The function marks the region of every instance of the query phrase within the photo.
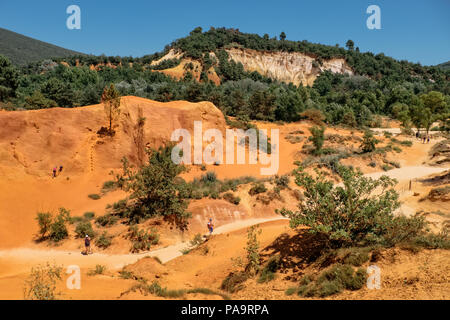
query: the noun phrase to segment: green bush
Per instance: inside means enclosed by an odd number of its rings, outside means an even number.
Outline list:
[[[84,235],[89,235],[89,237],[93,238],[95,237],[95,233],[90,222],[88,221],[82,221],[84,222],[80,222],[76,225],[75,232],[77,238],[83,238],[86,236]]]
[[[115,181],[105,181],[102,187],[102,192],[105,193],[106,193],[110,191],[115,190],[117,187],[117,185]]]
[[[393,213],[400,205],[398,193],[394,190],[395,180],[385,176],[375,180],[364,176],[361,171],[341,166],[338,171],[339,175],[343,182],[343,186],[336,186],[333,181],[326,180],[323,174],[319,172],[317,177],[312,177],[300,168],[295,171],[296,183],[305,189],[304,193],[305,199],[299,203],[300,211],[294,212],[284,209],[280,213],[288,217],[292,228],[302,225],[310,227],[309,232],[322,236],[326,245],[336,248],[348,246],[361,246],[368,243],[381,242],[386,232],[386,228],[394,219]]]
[[[235,205],[238,205],[240,202],[240,197],[235,196],[230,192],[223,194],[223,199]]]
[[[300,285],[297,290],[298,294],[302,296],[309,297],[317,296],[321,297],[325,297],[339,293],[344,289],[351,290],[360,290],[364,285],[367,278],[367,274],[365,270],[361,268],[355,272],[351,266],[345,265],[337,264],[321,272],[315,281],[310,278],[310,276],[304,276],[300,282]]]
[[[132,253],[136,253],[140,251],[146,251],[150,250],[151,246],[159,243],[159,236],[156,231],[156,229],[151,229],[150,234],[148,230],[139,230],[137,224],[129,227],[129,233],[127,237],[132,241],[132,246],[130,250]]]
[[[250,187],[249,194],[253,196],[258,194],[263,193],[267,191],[267,189],[264,184],[263,182],[257,182],[256,184],[255,182],[251,188]]]
[[[95,213],[93,212],[85,212],[83,216],[85,218],[83,219],[89,220],[93,219],[95,217]]]
[[[36,220],[38,221],[39,229],[39,234],[41,239],[45,239],[49,232],[50,232],[52,223],[52,214],[47,212],[48,213],[44,213],[39,212],[37,215]]]
[[[278,255],[270,258],[262,270],[260,276],[258,280],[259,283],[269,282],[275,278],[275,273],[278,269],[280,266],[280,256]]]
[[[66,225],[68,221],[69,217],[67,217],[64,211],[60,211],[60,213],[54,220],[50,227],[50,234],[49,236],[51,240],[55,242],[59,242],[64,239],[68,237],[68,231]]]
[[[211,171],[210,171],[205,174],[201,176],[201,181],[205,183],[213,183],[217,181],[217,177],[215,172]]]
[[[276,176],[275,178],[275,182],[276,186],[277,186],[284,189],[289,187],[290,177],[287,175],[284,175],[280,176]]]
[[[199,245],[203,243],[203,238],[201,234],[199,233],[194,236],[194,237],[190,242],[191,246],[194,247]]]
[[[324,126],[320,127],[315,126],[310,129],[311,134],[313,135],[309,137],[309,140],[313,142],[314,147],[313,154],[316,155],[320,155],[322,151],[322,149],[324,142],[324,136],[325,128]]]
[[[109,234],[105,231],[97,238],[95,243],[97,247],[105,249],[109,247],[111,245],[112,241],[112,236],[108,235]]]
[[[223,281],[220,288],[225,291],[232,293],[234,293],[238,291],[243,289],[244,287],[243,283],[248,279],[248,276],[246,272],[237,272],[235,273],[231,272]]]
[[[102,197],[100,195],[96,194],[89,194],[88,197],[93,200],[98,200]]]
[[[363,137],[363,140],[360,147],[361,147],[363,153],[367,153],[375,151],[378,140],[374,138],[373,134],[370,130],[366,130]]]
[[[89,271],[88,271],[87,275],[92,276],[100,274],[104,274],[104,273],[106,270],[106,266],[97,264],[95,268]]]
[[[107,215],[97,217],[95,221],[97,224],[103,227],[115,225],[117,222],[119,218],[117,216],[110,214],[105,214]]]

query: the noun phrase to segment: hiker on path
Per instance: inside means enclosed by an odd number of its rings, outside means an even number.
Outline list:
[[[210,218],[208,223],[207,226],[209,231],[209,235],[211,235],[213,231],[214,225],[212,221],[212,218]]]
[[[91,253],[92,255],[92,252],[90,244],[91,239],[90,239],[89,235],[86,234],[85,239],[85,249],[86,247],[85,254],[87,255]]]
[[[60,175],[63,169],[63,166],[61,165],[59,168],[59,173]]]
[[[428,134],[427,139],[427,143],[431,142],[430,141],[430,136]]]
[[[417,131],[416,134],[416,139],[419,139],[419,131]]]
[[[53,169],[53,178],[57,177],[56,176],[57,169],[56,165]]]

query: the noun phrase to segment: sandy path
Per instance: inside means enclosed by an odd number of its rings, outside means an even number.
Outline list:
[[[181,251],[190,247],[189,242],[180,242],[173,245],[147,252],[138,254],[117,254],[113,255],[97,253],[87,256],[82,255],[80,251],[66,251],[50,249],[51,250],[20,248],[0,251],[0,277],[6,277],[21,273],[28,272],[32,265],[42,264],[48,262],[66,266],[72,265],[76,265],[82,268],[93,267],[97,264],[105,265],[109,269],[120,269],[125,265],[134,263],[140,259],[148,256],[157,257],[164,263],[182,255]],[[268,218],[249,219],[235,222],[217,227],[213,234],[221,234],[245,228],[254,225],[267,222],[287,219],[283,217],[272,217]]]
[[[397,179],[399,181],[416,179],[422,177],[429,175],[444,172],[450,168],[437,167],[417,166],[408,166],[404,167],[390,170],[385,172],[386,171],[365,174],[366,177],[370,177],[375,179],[379,178],[384,175]]]

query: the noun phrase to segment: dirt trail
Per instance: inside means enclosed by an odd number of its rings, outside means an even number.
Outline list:
[[[387,175],[391,178],[397,179],[398,181],[411,180],[423,177],[432,174],[440,173],[445,171],[450,168],[439,167],[417,166],[409,166],[390,170],[386,172],[385,171],[366,174],[365,176],[370,177],[375,179],[379,178],[383,175]]]
[[[48,262],[66,266],[71,265],[77,265],[81,268],[88,267],[92,267],[98,264],[104,265],[109,269],[120,269],[125,265],[134,263],[145,256],[157,257],[164,263],[174,259],[182,255],[182,251],[190,247],[189,242],[180,242],[173,245],[163,248],[139,254],[112,254],[94,253],[88,256],[82,255],[80,251],[66,251],[50,249],[40,249],[20,248],[0,251],[0,278],[7,277],[17,274],[28,272],[32,265],[42,264]],[[218,227],[213,233],[217,235],[242,229],[250,226],[267,222],[287,219],[282,217],[273,217],[269,218],[250,219],[235,222]]]

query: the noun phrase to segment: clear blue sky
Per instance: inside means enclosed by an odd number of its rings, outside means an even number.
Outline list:
[[[284,0],[260,1],[248,0],[193,0],[189,1],[167,0],[123,1],[85,0],[42,0],[38,1],[10,0],[0,0],[0,27],[70,49],[86,53],[128,56],[140,56],[162,50],[165,45],[178,38],[183,37],[199,25],[206,31],[210,26],[239,28],[243,32],[274,35],[279,35],[282,30],[286,33],[289,40],[305,40],[332,45],[339,44],[343,46],[348,39],[352,39],[361,51],[382,52],[395,58],[432,65],[450,60],[450,0],[407,1],[403,0],[346,0],[340,1],[300,0],[290,1]],[[67,30],[66,25],[66,8],[72,4],[80,5],[81,11],[81,30]],[[366,26],[366,21],[369,16],[365,11],[370,4],[378,5],[381,9],[381,30],[369,30]]]

